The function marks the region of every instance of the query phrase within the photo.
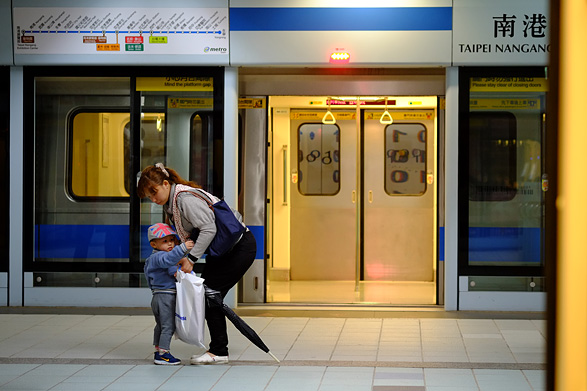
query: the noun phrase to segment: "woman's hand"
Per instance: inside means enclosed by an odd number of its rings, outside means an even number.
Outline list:
[[[181,266],[181,270],[186,273],[191,273],[193,269],[193,265],[191,261],[186,258],[182,258],[177,264]]]

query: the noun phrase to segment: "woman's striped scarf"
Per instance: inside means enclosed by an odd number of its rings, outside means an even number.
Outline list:
[[[174,224],[177,232],[180,237],[181,241],[184,242],[189,238],[189,233],[186,232],[182,225],[181,216],[179,208],[177,204],[177,198],[180,192],[186,192],[194,193],[194,189],[190,186],[179,184],[175,184],[175,192],[173,196],[172,203],[172,211]]]

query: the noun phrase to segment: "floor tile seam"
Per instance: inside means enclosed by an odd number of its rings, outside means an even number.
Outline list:
[[[66,379],[59,383],[57,384],[61,384],[65,382],[72,377],[76,376],[78,374],[89,367],[91,365],[89,364],[80,364],[84,366],[80,368],[76,371],[67,376]],[[124,375],[120,375],[108,383],[104,388],[106,388],[112,384],[119,379],[119,378]],[[129,371],[131,369],[129,368],[125,373]]]
[[[377,340],[375,352],[375,358],[378,358],[381,351],[382,338],[384,337],[384,323],[382,320],[379,325],[379,334]],[[372,386],[373,388],[373,383]]]
[[[304,323],[302,327],[297,331],[297,334],[290,345],[286,352],[284,357],[285,357],[292,352],[292,350],[296,345],[305,330],[310,322],[310,318],[306,318]],[[276,318],[273,318],[269,323],[270,323]]]
[[[138,366],[136,365],[130,367],[125,371],[111,381],[106,387],[105,387],[101,389],[106,389],[123,378],[128,374],[135,368]],[[170,375],[168,377],[162,384],[163,384],[170,380],[181,368],[177,366],[176,366],[174,372]],[[151,364],[153,363],[149,360],[150,361],[146,361],[146,363]],[[157,389],[159,389],[160,385]]]
[[[215,388],[227,374],[229,371],[230,367],[235,366],[234,364],[234,360],[227,365],[221,365],[224,367],[229,367],[229,369],[224,370],[217,378],[209,389],[211,390]],[[187,364],[187,365],[182,363],[181,365],[177,366],[178,370],[185,366],[188,367],[192,366],[191,364]],[[276,371],[275,370],[273,374],[271,377],[272,379]],[[270,382],[266,383],[269,384]]]
[[[470,362],[471,361],[472,357],[467,346],[463,332],[463,330],[459,321],[457,319],[456,323],[456,327],[460,335],[461,342],[467,358]]]
[[[343,322],[339,332],[331,350],[329,355],[329,359],[332,360],[333,357],[336,350],[336,348],[339,344],[341,340],[341,337],[348,320],[348,318],[345,318]]]
[[[418,319],[417,326],[418,324],[419,333],[419,337],[420,353],[420,357],[422,357],[423,358],[425,356],[424,351],[424,337],[423,333],[422,320],[420,319]]]
[[[39,363],[39,364],[23,373],[11,380],[6,383],[5,383],[0,386],[4,387],[4,385],[8,384],[14,381],[27,376],[28,375],[35,376],[31,374],[43,365],[43,363]],[[81,367],[76,371],[70,374],[67,375],[63,374],[58,376],[63,377],[63,378],[64,379],[56,384],[60,384],[64,382],[71,377],[75,375],[86,368],[87,368],[88,364],[73,364],[76,365],[81,365]],[[53,363],[49,363],[47,364],[51,364]],[[44,376],[46,375],[41,375]]]
[[[277,374],[278,371],[276,369],[271,375],[269,378],[268,382],[267,380],[267,385],[262,389],[265,390],[270,386],[268,385],[270,384],[274,381],[273,380]],[[224,371],[224,372],[221,377],[217,380],[219,381],[228,371]],[[213,389],[216,385],[215,383],[213,387],[210,387],[210,389]],[[322,383],[322,379],[320,379],[320,383]],[[321,375],[324,376],[324,374]],[[216,383],[218,383],[217,381]]]
[[[533,390],[534,390],[534,385],[535,385],[531,378],[530,378],[528,373],[523,370],[521,371],[522,375],[526,380]]]
[[[45,324],[46,322],[64,315],[71,315],[69,314],[52,314],[51,317],[37,324],[37,326],[51,328],[58,328],[58,332],[54,335],[57,335],[65,333],[69,330],[73,329],[77,327],[82,323],[94,317],[96,315],[76,314],[70,314],[77,316],[83,315],[85,317],[72,324],[73,317],[68,317],[66,322],[61,323],[58,325],[53,325]]]
[[[322,372],[321,377],[320,375],[320,380],[318,384],[322,385],[323,381],[324,382],[326,375],[326,371],[327,373],[326,369],[328,368],[325,368]]]
[[[61,358],[59,356],[66,354],[67,352],[76,351],[76,349],[79,349],[83,351],[86,349],[82,349],[86,343],[91,340],[101,333],[107,330],[108,329],[100,331],[97,335],[91,336],[90,336],[82,341],[80,341],[74,345],[69,347],[65,350],[59,354],[57,358]],[[111,348],[102,356],[106,355],[112,351],[112,348]],[[120,346],[119,344],[117,347]]]
[[[467,344],[468,340],[464,336],[463,331],[459,322],[457,322],[457,326],[461,334],[461,337],[463,341],[463,345],[467,356],[470,361],[474,360],[475,357],[479,357],[482,353],[478,351],[479,346],[474,347]],[[508,350],[502,352],[507,353],[517,362],[518,362],[512,350],[505,337],[501,331],[498,324],[495,319],[491,319],[491,322],[501,336],[501,340],[504,345],[503,347]]]
[[[258,330],[256,328],[255,330],[259,336],[260,335],[264,332],[262,331],[264,331],[268,329],[270,324],[271,324],[274,318],[273,318],[266,322],[264,327],[263,328]]]
[[[4,383],[0,383],[0,387],[4,387],[7,384],[25,376],[34,370],[38,368],[44,364],[42,364],[34,363],[35,366],[29,369],[12,379]]]

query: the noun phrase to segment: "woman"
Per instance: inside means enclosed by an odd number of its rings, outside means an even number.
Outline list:
[[[194,262],[206,252],[216,234],[215,215],[205,200],[192,194],[195,191],[208,197],[213,204],[219,201],[217,197],[205,192],[194,182],[183,180],[176,171],[158,163],[144,169],[138,184],[137,193],[140,198],[148,198],[157,205],[162,205],[168,219],[175,227],[183,242],[191,237],[195,243],[188,256],[192,263],[188,265],[182,265],[182,271],[191,272]],[[238,282],[253,263],[256,252],[256,242],[252,233],[247,229],[229,251],[221,256],[207,255],[204,269],[201,276],[208,288],[206,294],[217,294],[224,298],[230,289]],[[221,307],[216,305],[210,305],[211,300],[206,300],[206,317],[211,339],[208,351],[200,356],[191,356],[190,364],[228,364],[228,340],[226,319]],[[238,212],[233,212],[242,223],[242,218]]]

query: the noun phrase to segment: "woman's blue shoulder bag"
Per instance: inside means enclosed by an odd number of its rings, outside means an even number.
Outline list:
[[[234,246],[246,230],[246,227],[239,221],[230,207],[223,199],[213,204],[211,200],[205,193],[198,191],[188,191],[203,200],[207,203],[210,209],[214,212],[217,233],[206,251],[206,253],[214,257],[219,257],[229,252]]]

